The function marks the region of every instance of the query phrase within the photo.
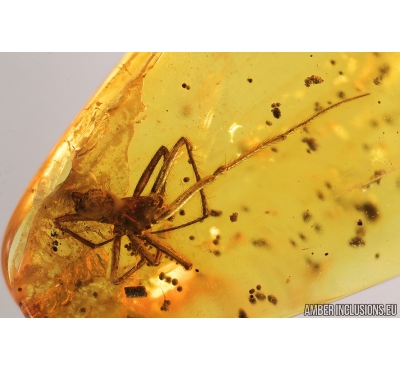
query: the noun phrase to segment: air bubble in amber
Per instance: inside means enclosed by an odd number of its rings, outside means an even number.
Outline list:
[[[400,180],[398,54],[304,54],[226,54],[149,54],[127,54],[71,125],[28,188],[36,191],[24,196],[9,225],[3,249],[3,260],[10,290],[25,316],[32,317],[272,317],[291,316],[302,312],[305,304],[330,302],[400,274],[399,230]]]

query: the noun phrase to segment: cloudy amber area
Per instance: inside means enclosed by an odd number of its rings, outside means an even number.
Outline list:
[[[254,53],[213,54],[199,53],[128,54],[71,125],[29,187],[10,224],[3,252],[8,273],[10,290],[26,316],[39,317],[276,317],[293,316],[303,311],[305,304],[331,302],[400,274],[399,222],[400,192],[400,89],[400,55],[369,53]],[[171,149],[181,136],[188,138],[194,147],[193,154],[201,177],[207,176],[266,139],[279,135],[319,111],[345,99],[365,93],[370,95],[342,104],[320,116],[282,141],[270,145],[228,171],[204,188],[211,215],[203,221],[183,228],[153,235],[191,262],[194,266],[189,270],[164,254],[158,266],[144,265],[122,284],[111,284],[111,242],[93,250],[70,234],[61,231],[54,223],[56,217],[76,213],[72,193],[100,189],[120,197],[132,197],[136,184],[153,156],[161,146]],[[197,181],[186,151],[183,147],[167,180],[165,202],[170,203]],[[114,238],[114,225],[91,221],[66,222],[66,226],[77,235],[95,244]],[[174,227],[200,217],[203,212],[198,192],[175,214],[174,219],[154,226],[152,231]],[[139,262],[141,256],[131,252],[127,235],[122,237],[118,277]],[[162,164],[161,160],[143,193],[148,195]],[[157,249],[148,244],[149,252],[155,255]]]

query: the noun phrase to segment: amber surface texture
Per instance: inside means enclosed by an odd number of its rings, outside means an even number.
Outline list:
[[[138,53],[127,54],[72,123],[33,180],[10,221],[3,246],[3,266],[11,293],[26,317],[287,317],[303,312],[304,304],[327,303],[362,290],[400,274],[400,170],[400,53],[358,53]]]

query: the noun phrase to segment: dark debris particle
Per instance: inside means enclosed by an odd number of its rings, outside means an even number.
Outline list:
[[[278,107],[274,107],[271,111],[273,115],[276,119],[279,119],[281,116],[281,111]]]
[[[58,235],[57,231],[51,231],[50,235],[52,236],[50,237],[57,237]]]
[[[165,279],[165,280],[167,283],[171,283],[172,279],[170,276],[166,276]]]
[[[171,306],[171,301],[169,300],[164,300],[163,304],[160,308],[161,311],[168,311],[169,309],[170,304]]]
[[[275,147],[271,147],[271,151],[276,153],[277,151],[278,153],[278,149]]]
[[[303,221],[305,222],[309,222],[311,220],[312,216],[309,210],[307,209],[303,214]]]
[[[252,78],[248,78],[247,81],[250,83],[252,83],[253,79],[252,81]]]
[[[219,239],[214,239],[213,242],[214,245],[219,245]]]
[[[289,241],[293,247],[296,247],[297,245],[295,241],[291,239],[289,239]]]
[[[85,313],[86,312],[86,308],[82,307],[80,310],[81,313]]]
[[[97,298],[98,297],[98,293],[97,292],[93,292],[93,297]]]
[[[326,256],[327,256],[330,254],[328,253],[323,254]]]
[[[360,236],[355,236],[349,241],[349,245],[353,247],[361,247],[365,246],[366,243],[365,242]]]
[[[185,183],[189,182],[190,180],[190,178],[188,177],[184,177],[183,180]]]
[[[171,279],[173,280],[171,281],[173,286],[179,285],[178,284],[178,279],[174,278],[175,279]]]
[[[257,292],[255,295],[256,298],[261,301],[265,300],[266,298],[265,294],[261,293],[262,292]]]
[[[258,238],[260,239],[256,239],[252,241],[252,244],[257,247],[261,247],[265,248],[268,247],[268,243],[267,240],[266,240],[262,238]]]
[[[276,305],[278,301],[276,297],[273,295],[268,295],[268,301],[275,305]]]
[[[360,206],[356,206],[357,210],[361,211],[367,215],[368,220],[372,221],[376,221],[379,217],[379,211],[375,205],[370,202],[367,202]]]
[[[162,280],[164,280],[166,276],[164,272],[161,272],[159,275],[159,279]]]
[[[261,286],[259,283],[256,287],[257,290],[261,290]]]
[[[324,193],[323,195],[322,191],[318,190],[317,193],[317,195],[320,200],[324,200]]]
[[[56,240],[55,239],[52,243],[53,246],[58,246],[59,244],[60,243]]]
[[[22,290],[21,286],[20,288],[19,286],[17,290],[19,291],[17,292],[19,292],[23,291]]]
[[[375,257],[377,260],[380,256],[380,254],[378,253],[377,254],[376,252]]]
[[[210,213],[211,216],[214,217],[220,217],[222,215],[222,211],[216,210],[211,210]]]
[[[182,88],[185,88],[186,90],[187,85],[188,84],[184,83],[182,84]]]
[[[187,90],[190,90],[190,86],[188,84],[186,87]]]
[[[314,138],[304,138],[303,137],[302,142],[306,143],[311,151],[315,151],[317,150],[319,145],[318,144],[316,139]]]
[[[330,62],[333,66],[334,64],[335,66],[336,62],[335,60],[331,60]]]
[[[380,77],[376,77],[375,79],[374,77],[373,83],[378,86],[379,85],[381,85],[381,78]]]
[[[249,298],[249,302],[253,304],[255,304],[257,302],[255,297],[251,296]]]
[[[339,91],[337,95],[338,95],[338,97],[342,99],[345,98],[345,93],[343,91]]]
[[[238,312],[238,318],[248,318],[248,316],[246,312],[242,309],[239,309]]]
[[[381,104],[381,101],[378,101],[378,104]]]
[[[272,126],[274,124],[270,121],[268,119],[265,123],[269,126]]]
[[[185,212],[182,208],[179,212],[180,215],[183,216],[185,215]]]
[[[230,217],[230,221],[232,222],[236,222],[238,219],[238,214],[239,213],[235,212],[233,213],[228,217]]]
[[[222,253],[218,250],[214,250],[213,253],[215,256],[220,256],[221,254]]]
[[[255,289],[253,288],[249,290],[249,294],[254,294],[255,293]]]
[[[317,223],[317,224],[314,225],[314,228],[316,232],[320,234],[321,232],[322,234],[322,230],[323,230],[321,225]]]
[[[140,298],[147,297],[147,295],[146,288],[143,286],[132,286],[130,287],[124,287],[126,297],[131,298]]]
[[[178,286],[177,289],[178,292],[182,292],[183,289],[182,286]]]
[[[325,182],[325,186],[329,189],[332,189],[332,186],[330,182]]]
[[[191,235],[189,237],[190,240],[194,240],[195,238],[195,236]]]
[[[304,241],[307,239],[305,235],[303,233],[299,233],[299,237]]]
[[[55,252],[59,251],[58,250],[58,248],[54,246],[53,245],[52,250]]]
[[[362,226],[363,224],[363,222],[360,218],[357,222],[358,227],[359,226]]]
[[[315,75],[311,75],[311,76],[306,78],[304,81],[306,87],[310,87],[313,84],[319,84],[324,82],[324,80],[320,77]]]
[[[199,269],[195,269],[195,270],[198,274],[199,270]]]
[[[167,220],[171,222],[174,220],[175,216],[175,215],[172,216],[167,219]]]

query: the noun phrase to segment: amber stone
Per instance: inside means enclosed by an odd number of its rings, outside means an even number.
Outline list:
[[[273,317],[292,316],[302,312],[305,304],[329,302],[356,292],[400,274],[399,250],[400,162],[398,103],[399,55],[366,53],[344,54],[269,54],[144,53],[126,55],[73,122],[33,180],[11,219],[3,247],[3,262],[10,291],[26,317]],[[187,139],[170,163],[165,184],[156,191],[153,186],[166,168],[162,164],[181,137]],[[197,184],[215,174],[215,178],[181,206],[169,209],[181,195],[190,193]],[[308,118],[341,101],[345,101],[288,135],[288,131]],[[191,224],[206,212],[210,217]],[[167,216],[158,223],[153,222],[162,214]],[[351,102],[345,99],[368,94]]]

